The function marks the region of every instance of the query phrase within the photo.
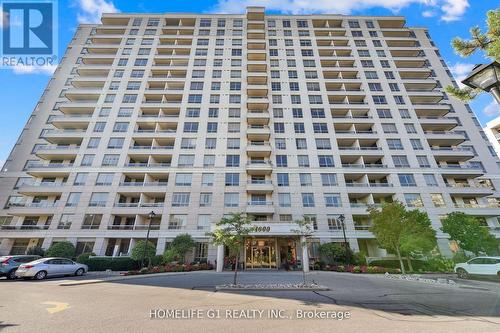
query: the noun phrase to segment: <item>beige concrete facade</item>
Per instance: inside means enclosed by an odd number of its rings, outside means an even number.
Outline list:
[[[407,28],[403,17],[375,17],[332,15],[266,15],[263,8],[251,7],[243,15],[182,14],[104,14],[99,25],[80,25],[63,58],[3,168],[0,183],[1,254],[21,253],[34,244],[47,247],[55,241],[68,240],[77,245],[78,252],[92,251],[99,255],[126,255],[138,240],[145,238],[149,211],[155,211],[151,234],[160,254],[176,234],[188,232],[199,242],[192,260],[216,260],[218,250],[210,244],[205,233],[225,214],[244,211],[254,216],[261,229],[254,236],[275,239],[278,265],[282,246],[301,258],[300,242],[294,241],[292,221],[304,216],[313,219],[316,229],[309,255],[317,258],[316,243],[343,240],[337,217],[344,213],[349,245],[374,257],[386,255],[375,244],[366,210],[368,206],[396,200],[427,211],[438,233],[440,247],[445,254],[450,252],[446,238],[439,230],[441,217],[457,209],[481,217],[485,225],[498,235],[500,210],[498,188],[500,184],[498,159],[490,154],[488,140],[469,106],[447,97],[442,88],[453,83],[450,74],[425,28]]]

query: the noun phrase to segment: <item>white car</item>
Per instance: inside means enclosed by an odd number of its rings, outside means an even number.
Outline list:
[[[500,257],[475,257],[464,263],[460,263],[455,265],[454,270],[459,278],[463,278],[465,279],[471,276],[477,275],[478,276],[496,276],[500,278]]]
[[[42,280],[49,276],[58,276],[71,275],[80,276],[84,274],[88,271],[87,265],[81,264],[65,258],[43,258],[20,265],[15,274],[17,277],[24,278],[33,278],[37,280]]]

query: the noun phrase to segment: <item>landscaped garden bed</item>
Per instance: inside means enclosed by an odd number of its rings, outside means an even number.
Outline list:
[[[400,274],[401,270],[398,268],[388,268],[380,266],[355,265],[326,265],[318,270],[327,271],[343,272],[356,273],[381,274],[387,273],[394,274]]]
[[[133,275],[150,274],[172,272],[187,272],[205,270],[213,270],[214,266],[210,263],[200,263],[198,264],[168,264],[143,268],[139,270],[131,270],[122,274],[123,275]]]

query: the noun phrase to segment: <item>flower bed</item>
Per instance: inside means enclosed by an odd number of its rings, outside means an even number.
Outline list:
[[[360,265],[362,266],[354,265],[325,265],[322,270],[326,271],[345,272],[356,273],[381,274],[387,273],[394,274],[400,274],[401,270],[397,268],[387,268],[379,266],[372,266]]]
[[[124,275],[133,275],[150,274],[170,272],[186,272],[202,270],[211,270],[215,267],[210,263],[201,263],[199,264],[168,264],[150,267],[148,268],[143,268],[140,270],[132,270],[122,274]]]

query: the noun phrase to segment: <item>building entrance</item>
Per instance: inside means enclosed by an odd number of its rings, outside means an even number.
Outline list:
[[[245,269],[277,269],[279,268],[288,269],[296,263],[296,256],[295,241],[294,239],[270,237],[268,238],[247,238],[245,242]]]

